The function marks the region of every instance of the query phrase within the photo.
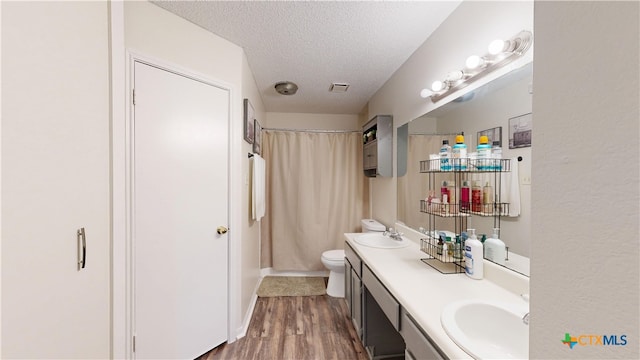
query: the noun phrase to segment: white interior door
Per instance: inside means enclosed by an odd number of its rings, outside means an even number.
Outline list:
[[[217,226],[228,226],[228,145],[229,91],[136,61],[134,68],[135,99],[133,129],[133,192],[134,316],[135,358],[194,358],[227,340],[228,308],[228,266],[228,236],[217,234]]]

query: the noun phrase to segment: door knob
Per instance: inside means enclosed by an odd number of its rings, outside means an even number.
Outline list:
[[[217,229],[217,233],[221,235],[227,233],[228,229],[227,228],[223,226],[219,226]]]

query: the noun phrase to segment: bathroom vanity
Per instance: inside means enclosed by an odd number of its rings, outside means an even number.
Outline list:
[[[448,336],[441,324],[441,313],[446,306],[459,300],[472,299],[509,302],[524,302],[519,294],[528,292],[528,278],[512,274],[504,274],[489,265],[487,275],[495,277],[497,281],[471,279],[464,274],[442,274],[419,260],[426,257],[418,245],[419,239],[411,239],[409,246],[395,249],[376,248],[362,245],[354,240],[359,234],[345,234],[346,239],[345,250],[345,293],[352,321],[370,357],[376,358],[437,359],[472,358]],[[505,287],[506,282],[520,286]],[[517,279],[503,280],[514,275]]]

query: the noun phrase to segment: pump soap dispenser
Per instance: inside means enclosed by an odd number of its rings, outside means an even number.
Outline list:
[[[484,244],[486,259],[492,261],[500,265],[504,265],[506,257],[506,246],[504,242],[498,238],[499,228],[493,228],[494,232],[491,238],[487,239]]]
[[[477,238],[475,233],[475,229],[467,229],[471,233],[469,239],[466,240],[464,244],[465,248],[465,271],[468,276],[473,279],[483,279],[483,245]]]

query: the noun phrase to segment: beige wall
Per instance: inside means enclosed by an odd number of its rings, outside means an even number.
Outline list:
[[[368,110],[370,117],[376,114],[393,114],[395,128],[438,107],[459,95],[459,91],[436,103],[423,99],[419,95],[421,89],[428,87],[435,79],[442,79],[451,69],[462,68],[467,57],[473,54],[485,54],[487,46],[492,39],[510,37],[523,30],[533,30],[533,3],[524,1],[520,2],[494,2],[472,1],[462,3],[432,35],[387,82],[370,100]],[[371,180],[371,200],[372,216],[388,226],[393,224],[397,218],[396,199],[396,182],[395,178],[376,178]],[[479,86],[531,60],[533,51],[529,51],[523,58],[468,87],[465,91]]]
[[[248,210],[248,186],[245,182],[249,162],[247,158],[248,144],[243,141],[243,97],[249,97],[257,111],[262,111],[262,103],[257,93],[251,72],[247,65],[242,48],[209,32],[146,1],[125,2],[124,10],[125,32],[125,43],[128,51],[177,66],[190,72],[197,73],[223,84],[231,89],[232,103],[231,109],[232,119],[230,130],[230,199],[243,199],[242,204],[231,202],[229,227],[233,230],[229,233],[230,271],[230,326],[233,340],[234,333],[239,333],[248,315],[252,291],[256,287],[258,266],[256,251],[258,240],[257,226],[251,224],[247,218]]]
[[[362,130],[357,115],[344,114],[321,114],[299,113],[284,113],[268,112],[266,115],[265,127],[274,128],[293,129],[336,130]]]
[[[539,359],[562,358],[639,358],[639,228],[639,138],[639,2],[553,2],[541,1],[535,3],[534,54],[533,136],[536,140],[532,152],[532,207],[530,356]],[[462,64],[469,54],[484,52],[484,46],[495,37],[511,36],[521,30],[534,28],[533,2],[464,2],[419,50],[403,66],[370,101],[368,113],[391,113],[398,126],[438,106],[422,100],[417,95],[422,88],[451,69],[450,64]],[[395,187],[389,179],[374,179],[373,215],[388,223],[395,218],[385,207],[395,203]],[[566,334],[627,335],[627,346],[578,346],[571,350],[560,342]]]
[[[465,142],[470,152],[476,151],[477,141],[477,132],[499,126],[502,126],[503,158],[510,159],[522,157],[522,162],[515,161],[511,163],[512,169],[517,169],[519,178],[531,177],[532,147],[509,149],[509,118],[532,112],[532,96],[528,90],[532,82],[532,77],[527,77],[502,88],[491,94],[484,94],[480,101],[470,101],[438,118],[437,127],[439,133],[452,133],[464,131],[465,135]],[[502,217],[500,223],[500,238],[509,246],[509,253],[514,253],[528,257],[530,256],[531,232],[531,185],[519,179],[520,200],[521,210],[519,217]],[[490,235],[493,226],[493,218],[472,217],[467,225],[477,229],[478,233],[486,233]]]
[[[241,308],[243,312],[244,321],[248,321],[251,317],[253,296],[260,279],[260,223],[253,220],[251,216],[250,197],[251,190],[250,173],[250,168],[253,162],[248,159],[247,154],[253,152],[252,145],[245,141],[242,141],[242,152],[241,156],[242,170],[242,182],[243,186],[242,195],[242,238],[240,256],[241,266],[240,270],[241,298]],[[248,63],[246,56],[243,55],[242,68],[242,97],[248,99],[254,109],[256,118],[260,121],[265,118],[264,106],[254,78]]]
[[[532,358],[612,359],[617,358],[640,359],[639,304],[639,227],[640,187],[639,179],[640,59],[640,3],[635,2],[535,2],[536,49],[534,65],[533,134],[536,142],[533,149],[532,207],[535,238],[532,244],[531,313],[530,354]],[[576,346],[571,350],[560,342],[566,332],[575,337],[586,334],[627,336],[627,346]]]

